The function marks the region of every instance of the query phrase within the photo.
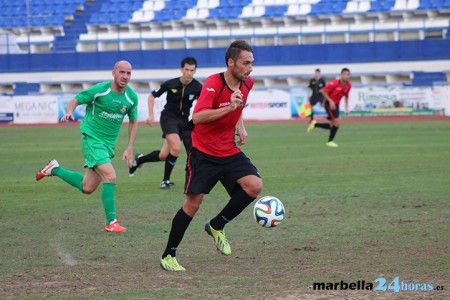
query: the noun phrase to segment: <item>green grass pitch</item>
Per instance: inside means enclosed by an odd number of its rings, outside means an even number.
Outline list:
[[[220,184],[205,198],[201,208],[188,230],[179,248],[177,258],[188,271],[182,274],[164,272],[159,266],[159,258],[165,246],[172,218],[183,202],[185,153],[180,156],[172,176],[175,186],[169,191],[159,189],[164,163],[147,164],[130,178],[121,157],[127,138],[126,125],[122,130],[114,161],[118,179],[116,198],[119,219],[129,229],[124,235],[103,232],[104,216],[100,198],[100,189],[91,195],[83,195],[54,176],[36,183],[34,175],[49,159],[55,158],[66,168],[84,172],[78,126],[0,127],[0,225],[0,299],[35,299],[45,297],[53,299],[328,299],[386,299],[390,297],[448,299],[450,287],[449,273],[450,177],[450,123],[446,121],[413,122],[343,123],[335,141],[341,146],[333,150],[324,146],[329,133],[319,128],[307,135],[305,123],[269,123],[247,124],[248,142],[242,149],[258,168],[265,184],[261,196],[270,195],[278,197],[285,205],[286,217],[278,227],[270,229],[258,227],[249,208],[225,228],[234,253],[229,257],[221,256],[210,237],[203,231],[203,224],[221,210],[229,198]],[[316,282],[354,282],[361,280],[372,283],[381,275],[389,281],[398,276],[403,282],[426,283],[444,286],[444,291],[401,292],[349,291],[316,291],[309,287]],[[138,137],[134,150],[148,153],[162,146],[160,127],[139,127]]]

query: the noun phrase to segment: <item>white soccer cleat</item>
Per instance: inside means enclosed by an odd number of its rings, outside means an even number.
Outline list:
[[[41,170],[36,174],[36,180],[38,181],[47,176],[52,176],[52,171],[55,167],[59,167],[59,162],[58,164],[57,160],[53,159],[54,160],[49,161],[47,165]]]

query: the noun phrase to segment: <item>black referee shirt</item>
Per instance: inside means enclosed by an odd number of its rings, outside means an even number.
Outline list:
[[[177,116],[182,117],[188,117],[194,100],[196,100],[199,96],[202,88],[202,84],[194,78],[188,85],[184,86],[181,82],[179,77],[168,80],[163,83],[158,90],[154,90],[152,94],[156,99],[166,92],[167,92],[167,102],[165,106],[164,105],[164,110],[168,111]]]
[[[324,88],[326,86],[325,82],[321,77],[318,81],[314,78],[312,78],[309,83],[309,86],[308,86],[312,91],[312,96],[310,97],[321,97],[322,95],[320,92],[320,90]]]

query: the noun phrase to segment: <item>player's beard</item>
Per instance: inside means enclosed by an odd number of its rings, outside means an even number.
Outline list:
[[[242,75],[235,71],[235,69],[233,69],[232,72],[233,76],[237,79],[242,82],[247,80],[249,75],[249,73],[246,73],[242,74]]]

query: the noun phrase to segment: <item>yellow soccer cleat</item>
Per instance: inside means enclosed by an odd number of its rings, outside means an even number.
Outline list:
[[[212,236],[215,242],[217,248],[222,254],[227,255],[227,256],[231,254],[231,249],[225,234],[223,230],[216,230],[212,228],[209,222],[205,224],[205,231],[211,236]]]
[[[328,142],[326,144],[327,147],[335,147],[333,148],[340,146],[338,144],[332,141]]]
[[[315,128],[315,124],[318,123],[314,120],[312,120],[309,124],[308,128],[307,129],[307,133],[309,133]]]
[[[186,269],[178,263],[175,257],[172,257],[170,254],[165,257],[166,258],[161,258],[160,261],[160,265],[164,270],[174,272],[184,272]]]

